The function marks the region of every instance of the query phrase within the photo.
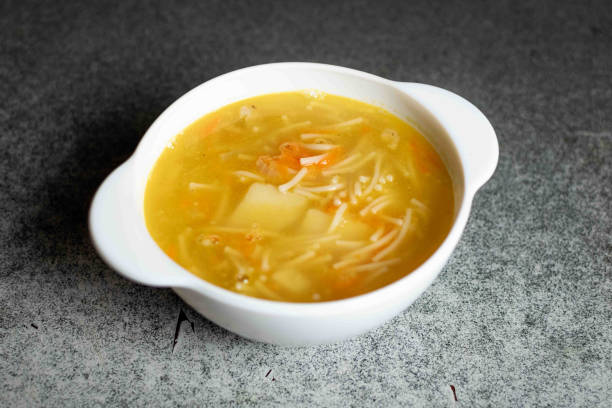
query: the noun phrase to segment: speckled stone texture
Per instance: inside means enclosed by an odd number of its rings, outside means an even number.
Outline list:
[[[612,407],[612,5],[608,2],[509,1],[329,2],[136,2],[51,2],[1,1],[0,12],[0,407],[174,406],[270,406],[339,407],[383,406]],[[436,282],[413,306],[379,329],[344,343],[318,347],[291,349],[250,342],[217,327],[195,313],[170,290],[141,287],[118,276],[98,258],[89,241],[86,223],[88,203],[101,180],[131,153],[148,125],[178,96],[210,78],[241,67],[268,62],[299,60],[324,62],[351,67],[398,80],[430,83],[459,93],[480,107],[494,125],[500,141],[500,162],[494,177],[476,196],[471,217],[459,246]],[[173,340],[181,308],[189,320],[181,323],[173,352]]]

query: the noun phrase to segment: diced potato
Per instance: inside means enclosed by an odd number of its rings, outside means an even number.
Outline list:
[[[303,215],[308,204],[308,200],[301,196],[290,192],[286,193],[280,193],[275,186],[269,184],[256,183],[252,184],[244,197],[238,205],[229,219],[229,225],[235,227],[244,227],[248,228],[255,224],[264,229],[275,231],[280,231],[296,223]]]
[[[283,289],[294,294],[298,294],[306,292],[311,287],[311,282],[301,273],[295,270],[291,269],[285,269],[275,272],[272,276],[273,280]]]
[[[327,214],[320,210],[314,209],[309,209],[306,213],[304,218],[298,229],[297,233],[301,235],[320,234],[325,233],[329,227],[331,223],[333,217],[331,215]]]
[[[374,232],[371,227],[364,223],[356,220],[351,219],[347,219],[338,227],[337,231],[342,237],[342,239],[349,240],[364,240],[369,238]]]
[[[303,220],[298,229],[297,233],[303,235],[322,234],[326,232],[330,225],[333,217],[330,215],[318,209],[309,209],[306,213]],[[370,235],[374,232],[371,227],[364,223],[347,217],[346,216],[335,232],[341,234],[341,239],[348,240],[363,240],[368,239]]]

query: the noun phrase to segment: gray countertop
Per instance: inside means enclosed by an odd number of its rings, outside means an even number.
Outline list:
[[[554,1],[525,2],[316,2],[192,2],[151,4],[128,0],[118,5],[80,2],[34,3],[4,0],[0,12],[0,406],[328,406],[570,406],[603,407],[612,404],[612,6],[605,1],[562,3]],[[171,290],[142,287],[119,277],[98,258],[89,241],[86,220],[88,204],[97,186],[110,171],[130,155],[147,126],[177,97],[200,83],[225,72],[262,62],[312,60],[346,66],[398,80],[428,83],[455,91],[482,109],[497,130],[501,157],[494,178],[477,194],[466,231],[443,273],[418,301],[383,327],[341,344],[294,349],[249,342],[214,325],[185,305]],[[181,309],[191,322],[180,323],[174,351],[173,342]]]

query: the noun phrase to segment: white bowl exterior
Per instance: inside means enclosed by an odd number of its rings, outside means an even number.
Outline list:
[[[142,139],[134,155],[107,178],[94,197],[90,214],[90,228],[94,244],[106,262],[127,278],[146,285],[171,287],[198,312],[225,328],[250,339],[286,345],[328,343],[350,337],[382,324],[412,303],[433,281],[457,244],[468,217],[473,194],[493,173],[497,160],[497,140],[489,122],[473,105],[450,92],[426,85],[395,82],[350,69],[319,64],[301,63],[282,63],[251,67],[221,76],[197,87],[172,104],[153,124]],[[178,265],[165,255],[149,235],[144,222],[143,198],[149,173],[162,151],[174,137],[195,120],[208,113],[236,101],[261,94],[311,89],[361,100],[387,109],[419,128],[442,156],[453,178],[456,201],[455,222],[443,244],[425,263],[404,278],[376,291],[344,300],[306,304],[267,301],[236,294],[201,280]]]

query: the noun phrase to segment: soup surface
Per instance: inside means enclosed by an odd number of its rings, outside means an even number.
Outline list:
[[[196,275],[216,285],[246,295],[274,300],[301,302],[334,300],[369,292],[405,276],[427,259],[443,241],[452,224],[454,204],[451,179],[439,155],[418,131],[384,109],[355,100],[314,91],[262,95],[229,105],[199,119],[174,138],[159,158],[149,177],[144,200],[146,225],[153,238],[169,257]]]

